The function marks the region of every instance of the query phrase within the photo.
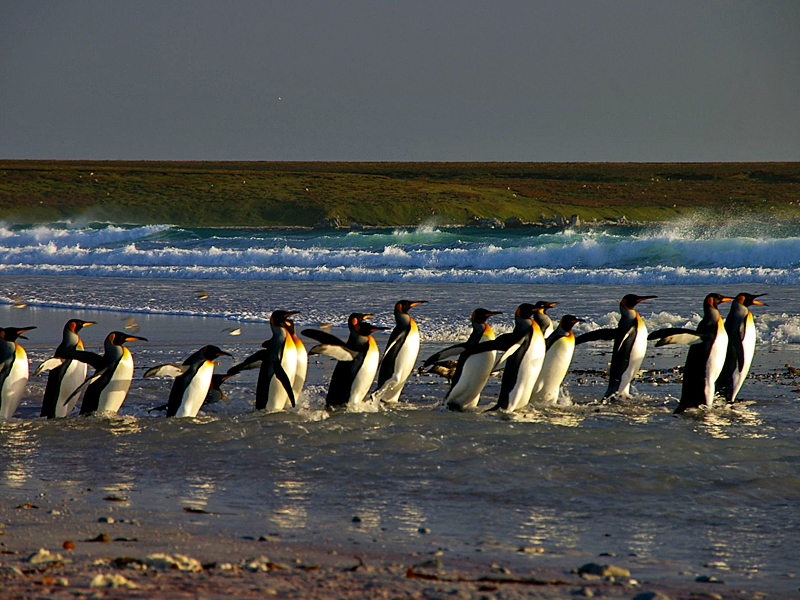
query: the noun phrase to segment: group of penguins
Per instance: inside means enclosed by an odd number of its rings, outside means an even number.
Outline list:
[[[486,320],[501,313],[479,308],[471,313],[472,333],[465,342],[450,346],[426,359],[425,368],[457,359],[445,401],[448,408],[457,411],[477,411],[481,394],[492,372],[504,365],[498,401],[488,410],[516,411],[531,403],[555,404],[577,344],[604,340],[614,342],[605,397],[630,395],[630,386],[644,358],[648,340],[657,340],[656,345],[689,344],[683,378],[681,397],[675,413],[691,408],[711,405],[718,390],[728,402],[734,401],[751,367],[756,337],[750,306],[763,304],[755,294],[741,293],[733,298],[712,293],[705,296],[702,319],[696,329],[668,328],[649,333],[635,306],[656,296],[625,295],[620,302],[621,316],[617,327],[594,330],[575,337],[572,327],[583,320],[569,314],[562,317],[557,327],[546,313],[556,302],[523,303],[515,310],[513,331],[497,336]],[[210,394],[221,395],[220,386],[226,379],[248,369],[258,369],[255,408],[281,412],[288,402],[294,407],[305,383],[309,355],[327,355],[337,360],[328,388],[325,405],[332,410],[365,401],[377,374],[377,387],[370,398],[387,403],[396,402],[417,361],[420,345],[419,327],[408,311],[426,301],[401,300],[393,307],[396,324],[388,340],[382,359],[373,332],[390,329],[367,322],[372,314],[354,313],[348,317],[349,337],[346,341],[320,329],[304,329],[301,334],[317,342],[308,351],[296,333],[291,311],[275,310],[269,319],[273,337],[263,343],[261,349],[223,374],[213,375],[216,358],[232,355],[211,344],[203,347],[180,364],[165,364],[148,369],[143,377],[170,376],[175,378],[166,407],[167,417],[195,417]],[[41,415],[48,418],[69,416],[83,391],[80,415],[100,411],[117,414],[126,396],[133,376],[133,358],[124,343],[145,338],[113,330],[105,339],[103,355],[85,351],[78,332],[95,322],[72,319],[64,326],[63,339],[52,357],[39,365],[33,376],[49,370]],[[20,403],[30,374],[25,350],[17,343],[31,327],[0,327],[0,418],[10,419]],[[732,301],[732,307],[724,323],[718,309],[721,303]],[[87,379],[88,365],[95,370]]]

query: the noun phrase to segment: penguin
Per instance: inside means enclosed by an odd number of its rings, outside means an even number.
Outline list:
[[[408,312],[411,308],[427,302],[427,300],[400,300],[394,307],[394,319],[396,324],[391,334],[378,369],[378,387],[373,393],[373,397],[384,402],[397,402],[417,359],[419,352],[419,330],[416,322]]]
[[[357,404],[363,401],[367,394],[377,373],[379,362],[379,351],[376,343],[371,334],[376,331],[389,329],[365,322],[372,314],[352,313],[348,318],[348,326],[350,333],[347,341],[343,342],[334,335],[319,330],[305,329],[301,333],[321,343],[308,350],[309,355],[323,354],[334,357],[339,361],[332,374],[326,399],[326,409],[331,410],[343,408],[349,404]]]
[[[466,342],[449,347],[431,356],[425,361],[424,366],[431,365],[456,354],[461,354],[456,366],[449,390],[445,398],[446,404],[449,409],[455,411],[470,411],[476,409],[480,399],[480,395],[493,369],[496,359],[496,351],[490,351],[473,354],[468,353],[464,356],[464,351],[476,348],[481,343],[495,340],[495,334],[490,325],[486,322],[488,318],[503,313],[478,308],[471,313],[472,332]]]
[[[65,417],[71,413],[78,399],[76,395],[68,403],[66,399],[84,382],[87,372],[87,364],[73,359],[68,359],[56,367],[50,370],[45,390],[40,416],[50,419]],[[54,358],[64,358],[67,353],[74,351],[83,351],[84,347],[81,339],[78,334],[82,329],[96,323],[92,321],[84,321],[80,319],[70,319],[64,326],[61,342],[54,354]],[[47,370],[48,361],[43,361],[34,373],[37,377],[42,371]]]
[[[26,352],[15,340],[20,339],[27,339],[22,333],[36,328],[31,326],[22,328],[12,327],[0,328],[0,419],[10,419],[16,411],[24,393],[29,374],[29,366]]]
[[[144,374],[145,378],[160,375],[174,376],[175,380],[171,390],[167,407],[167,417],[196,417],[205,400],[211,386],[215,359],[224,356],[233,356],[214,345],[207,345],[191,355],[181,365],[171,364],[160,365],[149,369]]]
[[[287,329],[295,347],[297,359],[294,377],[292,383],[292,387],[295,400],[299,399],[301,393],[307,376],[308,360],[308,353],[301,339],[297,336],[294,322],[290,319],[286,319]]]
[[[614,342],[609,373],[609,382],[604,398],[617,394],[624,398],[630,397],[630,385],[632,380],[636,375],[645,356],[647,344],[647,329],[644,322],[634,307],[643,301],[655,298],[658,296],[640,296],[633,294],[627,294],[620,300],[620,308],[621,318],[616,328],[604,328],[585,333],[577,337],[575,341],[576,345],[588,342],[602,340],[609,340]]]
[[[78,350],[65,352],[64,360],[74,359],[86,363],[94,368],[95,372],[76,388],[63,403],[67,404],[86,389],[80,411],[80,415],[91,414],[98,411],[116,414],[124,401],[132,380],[134,364],[131,352],[123,345],[127,342],[136,340],[148,342],[146,338],[112,330],[107,336],[104,342],[104,355]],[[54,358],[49,361],[59,360]]]
[[[704,314],[696,330],[677,328],[668,328],[655,331],[647,339],[657,340],[656,347],[671,344],[686,344],[690,345],[685,364],[680,402],[674,412],[678,414],[688,409],[704,405],[710,408],[713,404],[715,389],[715,383],[723,368],[728,346],[728,335],[718,309],[721,303],[734,299],[712,293],[707,295],[704,301]]]
[[[531,303],[523,303],[515,311],[515,327],[512,332],[499,336],[495,340],[482,343],[472,350],[467,350],[464,354],[480,353],[490,351],[504,351],[496,365],[498,365],[507,360],[502,379],[500,394],[497,402],[489,411],[501,410],[512,412],[524,407],[528,404],[533,388],[541,370],[545,355],[545,341],[539,325],[532,319],[536,308]]]
[[[572,315],[566,315],[561,318],[558,328],[546,339],[546,352],[541,371],[532,391],[531,402],[539,403],[555,404],[558,398],[561,385],[568,371],[573,355],[575,344],[575,338],[572,329],[575,324],[584,321]]]
[[[298,312],[277,310],[270,315],[270,324],[272,331],[272,337],[261,344],[263,348],[246,359],[241,363],[228,370],[227,374],[234,375],[246,369],[260,368],[257,384],[255,410],[266,409],[271,412],[284,410],[287,400],[295,407],[296,401],[293,386],[298,361],[296,348],[289,331],[287,321]]]
[[[728,349],[722,371],[716,383],[716,387],[728,402],[734,402],[749,372],[755,350],[756,340],[756,331],[749,307],[753,305],[766,306],[766,304],[756,299],[764,294],[739,293],[734,299],[729,312],[725,320],[725,328],[728,335]]]
[[[535,309],[533,318],[540,328],[545,339],[546,339],[554,332],[555,327],[551,318],[546,313],[546,311],[555,306],[558,302],[538,301],[534,306]]]

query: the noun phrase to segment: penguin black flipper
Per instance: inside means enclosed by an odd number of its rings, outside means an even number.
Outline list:
[[[109,368],[105,367],[98,370],[89,377],[77,388],[72,393],[64,402],[65,406],[74,397],[80,394],[85,389],[89,387],[93,383],[97,381],[109,372]],[[86,414],[86,412],[94,412],[92,411],[84,411],[82,404],[81,410],[81,414]],[[97,409],[96,405],[93,410]],[[99,395],[98,400],[99,402]]]
[[[706,401],[704,391],[706,356],[708,355],[711,342],[701,344],[696,344],[691,346],[688,353],[683,375],[682,394],[678,405],[674,412],[676,414],[682,413],[689,408],[696,408],[705,405]]]
[[[39,365],[33,374],[34,377],[39,376],[42,372],[54,370],[63,365],[68,360],[63,358],[57,357],[53,357],[46,360],[39,364]]]
[[[700,334],[695,330],[683,328],[666,328],[650,333],[647,340],[657,340],[656,347],[673,344],[692,345],[705,341],[709,338],[709,334]]]
[[[358,353],[347,347],[345,342],[333,335],[319,330],[307,329],[300,332],[304,335],[311,338],[321,343],[307,350],[309,355],[314,355],[323,354],[334,358],[340,361],[350,361],[354,360]]]
[[[379,366],[377,389],[380,390],[384,383],[391,378],[395,370],[395,363],[400,350],[405,342],[409,332],[410,331],[406,329],[394,328],[387,344],[386,350]]]
[[[93,352],[77,350],[73,350],[71,351],[65,352],[63,358],[70,359],[85,363],[95,369],[102,369],[105,365],[105,356]]]
[[[268,350],[260,350],[255,353],[240,363],[229,368],[227,372],[228,375],[236,375],[245,370],[255,369],[260,367],[263,361],[269,359],[269,354]]]
[[[467,345],[466,343],[459,343],[444,349],[432,355],[425,360],[422,367],[428,367],[434,364],[450,359],[455,356],[461,355],[464,351]]]
[[[291,404],[293,408],[297,406],[292,387],[292,383],[289,378],[283,367],[279,361],[274,361],[273,367],[275,376],[283,386],[289,398]]]
[[[600,329],[594,330],[575,337],[575,344],[577,345],[589,342],[598,341],[611,341],[616,339],[617,335],[617,328],[602,328]]]
[[[337,337],[329,333],[320,330],[312,329],[304,329],[301,333],[305,336],[310,338],[322,344],[331,345],[342,345],[345,343]]]
[[[189,365],[179,365],[172,363],[168,363],[166,364],[160,365],[151,368],[146,371],[143,376],[145,378],[156,376],[178,377],[185,374],[189,370]]]

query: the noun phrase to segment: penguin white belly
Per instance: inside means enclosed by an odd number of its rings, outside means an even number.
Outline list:
[[[376,375],[379,363],[379,351],[374,339],[370,338],[369,343],[369,347],[361,367],[357,373],[351,385],[351,390],[349,402],[354,404],[362,401],[366,395],[374,380]]]
[[[292,387],[296,402],[298,402],[306,379],[308,364],[308,354],[302,342],[296,342],[295,344],[297,356],[296,367]]]
[[[621,378],[620,383],[619,393],[622,397],[626,397],[630,396],[629,386],[639,370],[645,356],[647,347],[647,329],[641,318],[638,318],[636,337],[630,354],[629,363]]]
[[[282,383],[274,375],[269,386],[268,400],[266,408],[269,411],[283,411],[290,398]],[[281,360],[281,364],[290,382],[294,383],[297,365],[297,352],[293,342],[287,338]]]
[[[5,419],[10,419],[16,411],[21,401],[29,375],[29,369],[27,355],[24,349],[17,344],[15,352],[15,358],[9,373],[0,392],[2,399],[0,403],[0,418]]]
[[[745,334],[741,342],[743,351],[744,360],[741,370],[734,369],[733,376],[733,383],[732,400],[734,402],[749,372],[754,354],[756,342],[756,331],[752,319],[752,315],[748,314],[745,326]]]
[[[555,404],[558,398],[561,384],[567,373],[572,359],[574,348],[574,338],[563,337],[552,344],[546,353],[539,376],[535,384],[531,398],[531,402]]]
[[[516,384],[509,395],[508,412],[516,411],[526,406],[530,399],[532,391],[541,371],[546,349],[543,335],[538,327],[534,327],[534,332],[529,346],[520,364]]]
[[[130,352],[127,348],[123,348],[123,355],[113,373],[110,381],[101,392],[99,398],[98,411],[103,412],[117,413],[125,399],[131,383],[134,367],[132,356]]]
[[[72,359],[62,379],[56,406],[55,413],[56,417],[60,418],[68,416],[72,411],[77,403],[80,395],[74,396],[67,404],[63,404],[69,396],[84,382],[87,372],[87,364]]]
[[[481,393],[487,382],[496,361],[496,351],[488,351],[471,355],[464,363],[460,378],[447,397],[447,403],[456,405],[463,411],[475,409],[479,402]]]
[[[710,350],[706,365],[705,384],[705,406],[712,407],[715,393],[715,383],[723,368],[726,356],[728,343],[728,337],[721,320],[719,322],[717,335]]]
[[[415,324],[412,322],[411,328],[405,340],[396,357],[393,375],[383,384],[382,389],[386,391],[380,395],[380,399],[385,402],[397,402],[400,394],[414,366],[419,352],[420,344],[419,332]]]
[[[196,417],[205,399],[209,389],[214,369],[214,363],[210,361],[205,361],[184,391],[181,403],[174,417]]]

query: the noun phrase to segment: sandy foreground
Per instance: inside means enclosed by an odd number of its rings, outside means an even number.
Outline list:
[[[542,551],[536,548],[521,548],[516,557],[490,548],[469,556],[433,550],[421,542],[422,551],[390,550],[375,551],[351,542],[296,543],[269,535],[260,539],[232,536],[229,532],[210,528],[197,529],[179,524],[151,528],[135,520],[123,528],[98,518],[96,509],[69,508],[65,513],[45,496],[15,490],[0,500],[0,598],[25,598],[293,598],[330,599],[337,598],[492,599],[594,597],[636,599],[754,599],[777,597],[755,589],[732,589],[721,581],[705,582],[687,578],[637,578],[636,565],[626,558],[578,555],[544,559],[545,566],[531,568],[531,555]],[[587,563],[595,563],[595,573],[577,573]],[[201,513],[186,518],[203,518]]]

